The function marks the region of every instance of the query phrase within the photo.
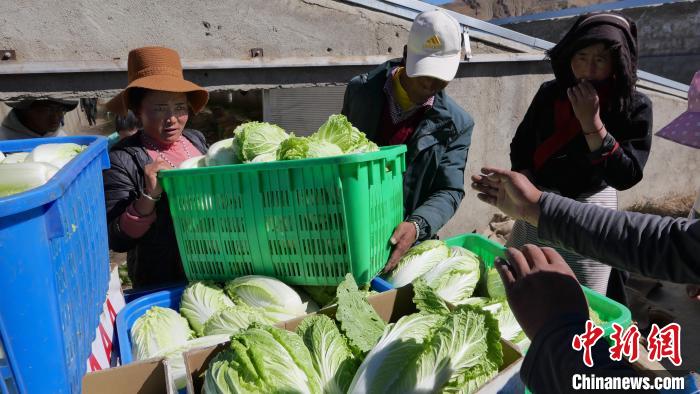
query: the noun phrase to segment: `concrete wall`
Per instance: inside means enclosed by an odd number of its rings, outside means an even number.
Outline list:
[[[655,6],[631,8],[619,11],[632,19],[637,23],[640,52],[639,68],[683,83],[689,84],[695,72],[700,70],[700,35],[697,30],[700,25],[700,1],[682,1]],[[574,22],[575,17],[561,18],[504,25],[504,27],[529,35],[554,42],[558,41]]]
[[[249,59],[249,48],[263,47],[265,59],[336,57],[339,61],[351,57],[399,55],[408,34],[409,22],[396,17],[330,0],[222,0],[214,4],[205,1],[175,0],[164,2],[152,0],[126,0],[118,2],[95,2],[84,0],[70,2],[29,0],[19,7],[13,2],[0,2],[0,49],[16,49],[19,65],[40,62],[113,61],[123,64],[129,49],[146,45],[165,45],[177,49],[183,58],[196,60]],[[508,146],[515,130],[539,84],[550,77],[546,62],[499,62],[464,64],[448,91],[477,121],[468,163],[467,177],[485,164],[509,167]],[[186,74],[196,82],[211,89],[255,87],[322,86],[344,84],[355,73],[366,71],[371,65],[353,68],[341,66],[253,69],[198,70]],[[694,175],[700,154],[674,144],[655,140],[645,181],[633,190],[621,194],[623,203],[659,196],[667,190],[690,192],[696,190],[700,180]],[[125,73],[119,73],[121,86],[116,79],[99,72],[88,73],[28,75],[5,75],[0,78],[0,94],[52,91],[56,85],[69,94],[104,97],[127,83]],[[443,230],[443,235],[465,232],[484,227],[494,211],[476,199],[470,189],[457,215]],[[657,128],[685,109],[686,103],[669,95],[653,94]],[[485,43],[473,43],[475,54],[499,52],[498,46]]]
[[[370,56],[383,55],[400,56],[410,27],[410,21],[332,0],[220,0],[216,1],[190,0],[141,0],[95,1],[24,0],[21,7],[15,1],[0,1],[0,49],[15,49],[19,62],[42,61],[96,61],[126,59],[129,49],[150,45],[166,46],[178,50],[184,59],[250,59],[250,48],[263,48],[265,59],[317,56]]]

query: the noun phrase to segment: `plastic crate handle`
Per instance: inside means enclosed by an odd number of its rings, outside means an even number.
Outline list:
[[[62,220],[63,216],[61,209],[58,203],[55,201],[48,204],[48,207],[44,216],[45,219],[47,235],[49,239],[53,239],[65,236],[65,227]]]

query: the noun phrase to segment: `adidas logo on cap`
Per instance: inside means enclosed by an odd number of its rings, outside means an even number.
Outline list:
[[[443,46],[442,43],[437,35],[433,35],[427,40],[426,41],[423,45],[424,49],[442,49]]]

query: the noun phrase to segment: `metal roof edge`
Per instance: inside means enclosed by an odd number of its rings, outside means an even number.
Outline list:
[[[666,4],[677,2],[679,0],[623,0],[613,2],[598,4],[582,7],[569,8],[555,11],[548,11],[532,14],[512,17],[493,19],[488,22],[501,26],[511,24],[538,21],[550,19],[555,19],[572,17],[587,13],[596,12],[601,12],[641,7],[660,6]]]
[[[551,42],[516,32],[489,22],[481,20],[447,10],[441,7],[417,0],[339,0],[343,2],[353,4],[407,19],[412,21],[418,13],[428,10],[441,9],[455,18],[461,25],[499,37],[514,41],[520,44],[524,44],[537,49],[545,50],[555,46]],[[640,80],[660,85],[665,88],[678,91],[676,95],[687,95],[688,85],[653,74],[639,70],[637,75]],[[652,0],[624,0],[622,2],[649,2]],[[655,3],[668,3],[676,0],[656,0]]]

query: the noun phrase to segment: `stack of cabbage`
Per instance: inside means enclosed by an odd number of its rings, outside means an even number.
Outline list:
[[[419,312],[400,318],[396,323],[386,324],[376,313],[350,276],[337,289],[338,308],[334,320],[324,314],[306,317],[294,332],[257,323],[232,337],[228,347],[212,359],[205,374],[204,390],[207,394],[248,392],[323,393],[369,393],[450,392],[471,393],[495,375],[502,363],[502,354],[497,323],[489,313],[469,305],[462,305],[451,311],[433,302],[425,302],[425,298],[439,299],[430,287],[424,287],[418,294],[424,298],[416,299]]]
[[[291,160],[335,156],[345,154],[378,151],[377,145],[368,140],[366,136],[351,124],[344,115],[332,115],[319,129],[316,133],[308,137],[298,137],[288,134],[279,126],[263,122],[248,122],[237,127],[234,131],[234,137],[217,142],[210,147],[206,155],[191,158],[181,164],[179,168],[193,168],[233,164],[265,162],[280,160]]]
[[[43,185],[65,165],[87,147],[71,143],[49,143],[37,146],[30,152],[11,153],[6,156],[0,151],[0,197],[16,194]]]
[[[395,287],[401,287],[410,283],[416,284],[422,282],[433,290],[443,300],[455,305],[473,305],[491,313],[498,321],[502,338],[511,341],[523,350],[529,345],[529,341],[519,325],[508,305],[504,288],[499,275],[495,268],[486,270],[484,264],[476,254],[462,247],[448,247],[443,241],[428,240],[408,250],[396,267],[385,279]]]
[[[253,323],[272,324],[317,311],[318,308],[313,301],[303,301],[300,295],[284,283],[276,279],[260,276],[245,276],[227,282],[223,288],[212,282],[193,282],[184,291],[181,299],[180,314],[171,309],[154,306],[134,322],[131,329],[132,351],[138,361],[153,357],[165,357],[170,365],[171,383],[178,389],[184,388],[186,384],[183,352],[194,348],[210,346],[228,341],[231,335],[246,329]]]

